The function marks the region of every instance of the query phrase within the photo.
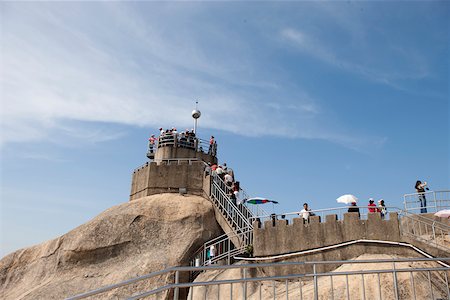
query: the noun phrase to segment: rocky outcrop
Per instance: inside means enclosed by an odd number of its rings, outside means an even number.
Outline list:
[[[212,204],[207,200],[198,196],[183,196],[176,194],[158,194],[112,207],[88,222],[60,237],[32,247],[19,250],[4,257],[0,262],[0,299],[60,299],[172,266],[186,265],[191,256],[204,242],[221,234],[221,230],[216,221]],[[134,285],[128,289],[147,290],[170,282],[174,279],[162,276]],[[122,288],[103,295],[102,298],[123,298],[133,292]]]

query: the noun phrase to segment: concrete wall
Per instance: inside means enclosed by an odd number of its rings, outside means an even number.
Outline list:
[[[134,171],[132,178],[130,197],[130,200],[134,200],[143,197],[155,194],[171,192],[178,193],[180,188],[186,188],[188,194],[204,195],[203,189],[204,177],[204,166],[203,162],[193,162],[189,165],[187,161],[180,161],[180,163],[173,162],[169,164],[162,162],[158,164],[154,162],[149,163],[141,168]]]
[[[266,221],[263,228],[254,228],[254,256],[266,256],[299,251],[321,247],[359,239],[372,239],[394,241],[400,241],[400,234],[397,213],[391,213],[389,220],[382,220],[378,213],[369,214],[368,220],[360,220],[357,213],[345,213],[343,221],[338,221],[336,215],[328,215],[325,222],[322,223],[319,216],[312,216],[309,224],[303,224],[303,218],[293,218],[293,224],[287,224],[288,220],[279,220],[275,222],[275,226],[273,226],[272,221]]]
[[[277,220],[274,227],[272,221],[266,221],[263,228],[254,227],[254,257],[284,254],[313,249],[359,239],[365,239],[395,241],[401,240],[397,213],[390,213],[390,220],[382,220],[378,213],[368,214],[368,220],[360,220],[357,213],[346,213],[343,220],[337,221],[337,215],[327,215],[325,222],[321,222],[320,216],[312,216],[309,224],[304,224],[302,218],[293,218],[293,224],[288,224],[288,220]],[[283,260],[289,261],[334,260],[347,260],[365,253],[381,254],[385,253],[411,256],[416,255],[414,251],[403,247],[371,244],[358,244],[326,251],[314,254],[304,255]],[[291,267],[264,270],[272,275],[291,274],[295,272],[308,272],[312,270],[303,267]],[[326,271],[333,270],[336,266],[320,266],[317,270]]]

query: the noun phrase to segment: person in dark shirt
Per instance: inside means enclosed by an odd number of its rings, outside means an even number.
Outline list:
[[[350,207],[348,209],[349,214],[351,212],[356,212],[358,213],[358,217],[360,217],[360,211],[358,206],[357,208],[356,202],[352,202]]]
[[[425,189],[427,182],[422,183],[420,180],[417,180],[415,186],[415,188],[418,194],[418,198],[420,202],[421,208],[421,213],[427,213],[427,209],[426,206],[427,206],[425,194]],[[429,189],[427,188],[426,188],[427,191]]]

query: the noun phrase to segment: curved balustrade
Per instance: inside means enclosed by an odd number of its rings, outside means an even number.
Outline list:
[[[159,136],[156,147],[158,149],[162,147],[177,147],[184,148],[211,155],[212,156],[216,156],[217,152],[217,143],[210,145],[209,141],[204,139],[199,138],[193,135],[178,134],[167,133]]]

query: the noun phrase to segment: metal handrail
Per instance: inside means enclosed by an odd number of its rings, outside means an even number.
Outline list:
[[[423,209],[430,210],[430,212],[436,212],[442,209],[450,208],[450,190],[437,190],[435,191],[429,191],[421,193],[411,193],[403,195],[403,203],[405,211],[418,211]],[[419,205],[420,201],[419,197],[424,196],[426,197],[427,205],[423,207]]]
[[[445,245],[445,241],[446,237],[450,236],[450,226],[424,216],[410,213],[409,212],[400,210],[398,215],[402,217],[400,224],[400,228],[402,235],[406,235],[414,238],[423,242],[430,244],[435,247],[446,251],[450,252],[450,247]]]
[[[333,214],[332,212],[338,216],[338,219],[343,219],[343,214],[348,212],[349,207],[360,208],[360,215],[361,219],[367,218],[368,214],[372,212],[368,210],[380,208],[376,206],[346,206],[344,207],[338,207],[319,209],[310,210],[309,212],[317,216],[320,216],[323,221],[325,214]],[[294,217],[301,218],[302,211],[294,211],[296,212],[291,212],[276,214],[270,214],[254,217],[251,219],[254,220],[259,219],[263,224],[265,220],[271,220],[274,216],[278,221],[279,219],[286,220],[292,220]],[[390,206],[385,206],[387,212],[396,212],[401,210],[396,207]],[[387,220],[389,217],[389,213],[385,216]]]
[[[191,261],[190,265],[196,265],[196,261],[200,265],[204,265],[211,264],[223,259],[227,258],[227,264],[231,264],[233,256],[244,253],[246,250],[247,245],[252,244],[252,228],[246,228],[240,233],[235,233],[233,232],[222,235],[212,240],[205,242],[195,253]],[[207,251],[213,244],[217,254],[212,258],[207,256]],[[241,245],[235,245],[231,240],[236,238],[242,241]]]
[[[214,286],[240,284],[246,286],[247,283],[262,282],[268,282],[266,281],[277,282],[284,281],[287,283],[294,280],[296,281],[300,279],[307,281],[310,277],[315,283],[321,277],[330,277],[347,276],[347,287],[348,285],[348,276],[380,274],[392,274],[394,278],[395,299],[400,299],[398,288],[398,281],[396,277],[397,273],[405,273],[409,272],[412,276],[413,272],[439,272],[443,272],[448,271],[448,268],[442,267],[437,267],[433,268],[414,268],[413,270],[409,268],[398,268],[386,270],[387,269],[339,272],[326,272],[318,273],[318,272],[302,274],[294,274],[278,276],[254,277],[249,278],[245,277],[237,279],[196,282],[169,284],[154,290],[130,297],[128,300],[135,300],[140,299],[166,291],[173,289],[190,288],[205,286]],[[314,299],[318,299],[318,287],[314,285]],[[243,299],[247,299],[245,287]],[[288,298],[288,290],[288,286],[285,293]],[[431,287],[431,277],[429,277],[429,284]],[[446,296],[449,297],[450,295],[447,290]],[[363,288],[364,299],[366,293]],[[381,286],[378,286],[379,290],[381,291]],[[173,298],[178,300],[179,296]],[[275,292],[272,296],[276,296]],[[192,296],[188,298],[192,300]],[[333,295],[331,299],[335,299]],[[366,285],[363,282],[362,286]],[[231,296],[230,299],[234,299]]]
[[[85,298],[103,293],[141,281],[165,274],[175,273],[175,283],[163,286],[148,292],[142,293],[128,299],[137,299],[142,298],[144,294],[149,295],[175,288],[174,299],[178,299],[177,288],[207,285],[228,284],[236,282],[265,281],[280,280],[288,278],[292,278],[324,276],[353,275],[358,274],[370,274],[400,272],[443,271],[449,271],[450,268],[444,267],[399,269],[395,268],[395,263],[412,262],[429,262],[450,261],[449,257],[445,258],[400,258],[396,259],[354,260],[320,261],[286,262],[241,264],[229,265],[223,266],[219,265],[215,265],[192,267],[173,267],[151,273],[128,280],[83,293],[67,298],[67,300],[76,300]],[[177,279],[180,272],[198,272],[211,270],[250,269],[270,267],[303,266],[313,266],[314,270],[316,265],[334,265],[357,264],[362,264],[365,263],[375,264],[384,263],[393,263],[393,269],[362,271],[332,272],[318,272],[303,274],[295,274],[283,276],[274,276],[246,278],[239,279],[202,282],[179,283]]]
[[[186,136],[181,133],[172,134],[174,133],[167,133],[169,134],[160,135],[157,140],[157,144],[156,149],[163,147],[169,146],[174,147],[180,147],[185,148],[192,149],[198,152],[206,153],[213,156],[217,156],[217,143],[214,143],[211,148],[209,142],[196,136]]]
[[[241,211],[235,204],[230,201],[228,196],[220,189],[216,183],[213,183],[211,190],[212,197],[214,202],[223,213],[229,220],[232,226],[234,225],[237,231],[243,228],[252,226],[248,219],[243,215]]]

